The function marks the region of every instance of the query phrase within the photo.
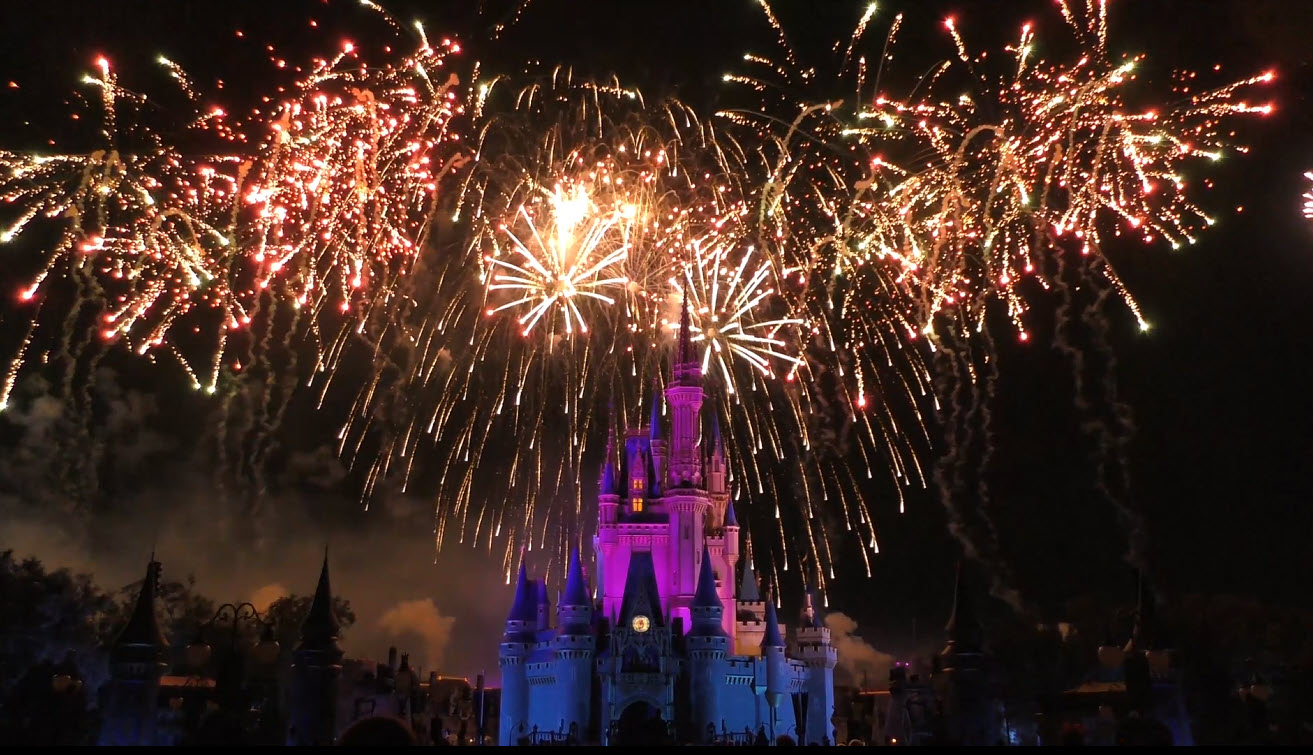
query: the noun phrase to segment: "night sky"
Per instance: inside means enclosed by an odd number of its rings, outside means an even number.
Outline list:
[[[1163,593],[1233,593],[1313,607],[1299,577],[1313,572],[1307,541],[1313,497],[1313,393],[1308,387],[1313,361],[1313,223],[1300,218],[1303,171],[1313,169],[1313,4],[1268,0],[1195,1],[1112,2],[1112,47],[1149,53],[1147,76],[1163,92],[1169,67],[1222,68],[1219,83],[1275,68],[1274,115],[1246,125],[1237,141],[1253,148],[1212,168],[1216,188],[1196,195],[1221,222],[1187,251],[1133,245],[1108,250],[1154,329],[1141,335],[1129,314],[1114,304],[1107,314],[1121,397],[1133,410],[1135,430],[1129,446],[1134,500],[1149,518],[1154,577]],[[259,587],[311,591],[323,541],[334,547],[335,587],[363,616],[348,644],[358,654],[382,654],[393,635],[368,613],[416,611],[435,636],[452,631],[443,667],[461,674],[496,665],[493,640],[510,601],[495,559],[458,545],[432,556],[430,504],[420,495],[393,498],[364,513],[330,453],[334,418],[302,411],[283,428],[298,453],[254,526],[213,485],[195,419],[211,409],[173,374],[119,358],[107,361],[106,401],[123,408],[109,442],[134,444],[93,507],[70,504],[57,491],[34,490],[31,470],[13,463],[21,449],[64,448],[30,406],[42,389],[29,384],[16,394],[30,403],[0,416],[0,440],[11,461],[0,466],[0,546],[94,572],[108,587],[134,580],[153,544],[173,577],[194,571],[201,590],[222,601],[248,597]],[[49,139],[72,146],[80,133],[67,114],[86,110],[69,97],[97,54],[108,56],[127,87],[148,91],[169,88],[153,58],[162,53],[181,64],[207,92],[222,77],[224,102],[241,102],[279,82],[262,47],[272,43],[289,63],[334,49],[346,37],[363,44],[386,37],[387,28],[346,0],[214,3],[42,1],[10,6],[0,29],[0,86],[0,136],[0,147],[39,148]],[[1052,346],[1053,300],[1038,295],[1029,344],[1003,343],[996,410],[997,449],[988,476],[1004,551],[1028,600],[1052,619],[1066,599],[1083,593],[1130,601],[1135,577],[1122,559],[1126,537],[1111,507],[1095,493],[1090,440],[1081,433],[1068,365]],[[765,47],[771,33],[749,0],[536,1],[500,42],[487,39],[489,22],[507,17],[512,3],[387,2],[398,19],[423,18],[431,36],[458,36],[472,59],[513,70],[526,60],[563,61],[591,74],[615,73],[651,94],[672,93],[709,112],[724,95],[720,77],[749,49]],[[830,605],[855,617],[867,641],[895,653],[936,639],[946,617],[953,565],[958,555],[935,491],[914,491],[901,518],[889,490],[871,489],[883,539],[871,581],[853,555],[844,563]],[[938,21],[954,14],[970,46],[998,48],[1024,19],[1038,20],[1039,43],[1069,39],[1050,2],[1011,3],[912,1],[882,4],[874,22],[881,33],[895,9],[906,13],[899,65],[918,72],[953,50]],[[862,3],[776,2],[776,11],[803,51],[849,32]],[[0,249],[0,291],[14,291],[31,261],[14,247]],[[0,341],[6,358],[15,344],[13,297],[3,296]],[[411,603],[432,597],[436,613]]]

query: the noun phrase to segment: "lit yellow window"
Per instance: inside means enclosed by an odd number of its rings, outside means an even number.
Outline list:
[[[632,481],[632,490],[642,490],[644,486],[644,480],[641,478],[634,478]]]
[[[640,497],[633,497],[631,500],[631,508],[633,512],[641,512],[643,509],[643,499]]]

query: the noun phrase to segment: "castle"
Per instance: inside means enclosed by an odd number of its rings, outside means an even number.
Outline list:
[[[684,302],[671,380],[664,391],[670,418],[669,433],[664,432],[659,398],[654,395],[649,426],[626,430],[619,448],[614,421],[600,478],[595,540],[596,592],[591,594],[578,551],[572,555],[552,628],[547,584],[528,577],[522,563],[499,654],[502,677],[500,744],[574,741],[619,744],[744,741],[787,734],[801,744],[833,742],[835,649],[808,596],[801,619],[788,646],[771,595],[762,600],[750,561],[744,567],[741,588],[735,591],[736,567],[740,558],[739,531],[728,487],[726,449],[714,411],[706,434],[701,412],[704,396],[699,360],[691,343],[689,312]]]

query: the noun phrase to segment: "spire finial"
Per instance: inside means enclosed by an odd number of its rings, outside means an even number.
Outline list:
[[[687,287],[682,290],[680,326],[678,345],[678,361],[681,365],[692,361],[691,336],[691,320]]]

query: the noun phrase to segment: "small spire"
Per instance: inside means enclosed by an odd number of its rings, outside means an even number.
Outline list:
[[[617,475],[613,459],[608,455],[604,465],[602,474],[600,494],[605,495],[617,495],[619,492],[617,482]]]
[[[824,628],[824,624],[816,607],[813,591],[808,587],[804,586],[804,600],[800,624],[804,628],[811,628],[815,629]]]
[[[718,413],[714,404],[712,407],[712,452],[723,459],[725,454],[725,450]]]
[[[762,648],[777,647],[783,648],[785,644],[779,630],[779,623],[774,600],[772,595],[768,594],[766,602],[765,626],[765,632],[761,645]]]
[[[537,603],[539,606],[550,605],[550,600],[548,590],[544,579],[535,582],[537,589]]]
[[[652,403],[649,427],[649,439],[654,442],[663,440],[661,420],[661,399],[660,386],[657,379],[653,377],[652,384]]]
[[[1126,647],[1127,652],[1134,650],[1157,650],[1156,637],[1155,597],[1144,573],[1137,570],[1137,602],[1132,635]]]
[[[725,527],[739,527],[735,513],[734,504],[732,502],[727,502],[725,513],[724,524]]]
[[[686,288],[682,291],[681,304],[680,328],[678,340],[678,363],[685,364],[693,360],[691,342],[691,320],[687,290]]]
[[[721,608],[722,604],[716,588],[716,580],[709,550],[704,543],[700,573],[692,606],[706,608]]]
[[[167,644],[159,627],[155,611],[155,603],[161,564],[154,559],[154,552],[152,551],[145,578],[128,622],[117,637],[113,645],[115,649],[132,647],[157,648],[165,648]]]
[[[507,621],[536,621],[537,615],[537,609],[536,605],[537,597],[536,592],[531,591],[531,584],[527,578],[526,566],[522,558],[518,577],[515,595],[511,610]]]
[[[577,546],[573,551],[568,569],[564,595],[559,604],[565,606],[590,606],[586,582],[583,573],[579,550]]]
[[[974,606],[967,593],[964,576],[964,561],[959,559],[953,599],[953,605],[950,618],[945,628],[949,642],[957,652],[966,652],[979,651],[982,633],[981,626],[975,613]]]
[[[738,599],[741,602],[760,602],[761,598],[751,556],[750,548],[745,564]],[[731,503],[728,510],[732,510],[732,503]]]
[[[340,626],[333,612],[333,599],[330,581],[327,545],[326,547],[321,572],[311,606],[301,630],[301,645],[315,645],[333,641],[339,636]]]

